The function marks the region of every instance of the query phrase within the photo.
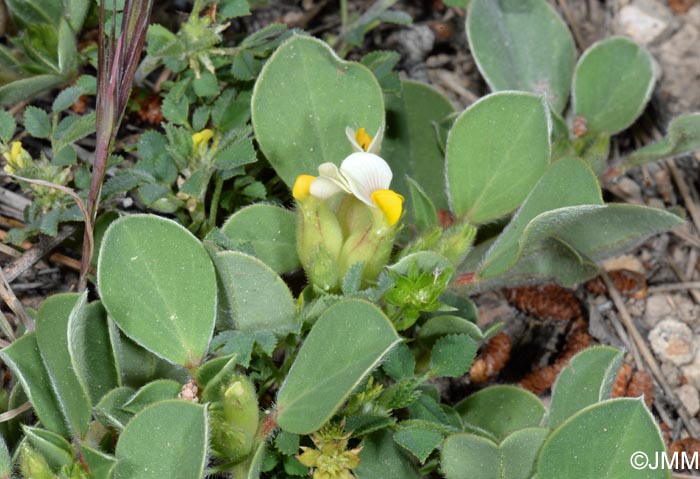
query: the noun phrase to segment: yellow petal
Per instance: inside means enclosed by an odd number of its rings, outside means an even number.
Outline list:
[[[310,175],[299,175],[296,179],[292,192],[293,197],[297,200],[303,200],[309,197],[311,185],[315,178],[314,176]]]
[[[213,136],[213,131],[209,129],[205,129],[201,131],[192,135],[193,149],[196,151],[199,147],[201,145],[209,142]]]
[[[23,154],[24,150],[20,141],[15,141],[11,143],[10,156],[9,160],[15,167],[24,168],[24,163]]]
[[[371,196],[373,203],[383,211],[387,219],[388,225],[394,225],[399,219],[402,213],[402,205],[405,198],[392,190],[385,189],[381,189],[373,192]]]
[[[372,137],[367,133],[365,128],[359,128],[356,132],[356,138],[357,142],[364,151],[368,151],[369,148],[372,141]]]

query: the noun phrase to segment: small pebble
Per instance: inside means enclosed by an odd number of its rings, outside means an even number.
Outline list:
[[[696,346],[691,329],[685,324],[675,319],[667,318],[658,323],[649,334],[649,340],[652,348],[658,357],[663,361],[669,361],[677,365],[684,365],[690,363],[695,356]]]
[[[679,399],[687,409],[691,416],[695,416],[700,410],[700,394],[697,389],[692,386],[688,384],[685,384],[674,390]]]

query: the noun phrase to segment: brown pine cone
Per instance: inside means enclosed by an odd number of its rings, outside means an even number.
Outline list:
[[[499,373],[503,369],[510,358],[511,344],[509,337],[505,333],[501,332],[490,339],[474,362],[470,370],[470,380],[474,383],[483,383]]]
[[[505,289],[506,299],[518,309],[534,317],[541,319],[550,319],[568,320],[580,317],[582,316],[582,309],[579,301],[572,291],[555,284],[548,284],[550,285],[529,286]]]

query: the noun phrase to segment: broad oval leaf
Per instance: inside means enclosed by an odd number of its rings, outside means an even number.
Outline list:
[[[652,58],[648,51],[631,40],[623,37],[612,37],[600,41],[589,48],[581,57],[576,67],[573,82],[573,106],[575,115],[584,117],[589,134],[598,133],[614,134],[627,128],[642,112],[652,92],[654,83],[654,68]]]
[[[502,92],[488,95],[472,105],[457,119],[448,136],[446,152],[446,174],[452,209],[456,216],[477,223],[493,220],[510,212],[519,206],[548,167],[550,155],[550,120],[548,108],[543,99],[533,94],[518,92]]]
[[[328,420],[360,382],[374,369],[388,352],[400,339],[390,321],[378,308],[362,300],[346,300],[333,305],[324,312],[313,326],[278,394],[277,403],[277,422],[283,430],[298,434],[308,434],[318,429]]]
[[[610,392],[617,375],[623,356],[622,351],[611,347],[601,346],[586,349],[575,356],[564,368],[559,375],[553,388],[549,415],[546,424],[553,429],[559,426],[567,419],[583,408],[609,398]]]
[[[265,331],[287,333],[297,329],[296,307],[292,295],[284,281],[270,268],[257,258],[235,251],[225,251],[215,254],[214,259],[218,273],[220,288],[220,305],[222,316],[237,330],[247,332]]]
[[[51,386],[51,381],[40,354],[36,338],[36,333],[26,333],[0,352],[0,357],[11,370],[21,384],[23,389],[42,425],[51,431],[66,437],[70,435],[70,431],[67,426],[61,411],[61,407]]]
[[[543,446],[538,459],[537,479],[559,479],[563,477],[570,479],[670,479],[671,471],[662,467],[652,468],[665,450],[665,446],[653,417],[640,399],[623,398],[606,401],[584,409],[564,423],[552,433]],[[645,457],[650,461],[649,467],[645,467]],[[641,468],[633,467],[632,461],[639,461],[634,463]]]
[[[499,461],[499,452],[498,445],[490,439],[467,433],[450,435],[441,446],[441,469],[446,479],[502,479],[498,469]]]
[[[454,112],[454,108],[446,97],[428,85],[413,81],[403,80],[401,84],[401,95],[386,95],[387,125],[381,152],[382,156],[390,165],[394,174],[394,182],[391,187],[408,198],[409,192],[406,176],[410,176],[419,184],[438,208],[447,209],[447,199],[445,194],[444,155],[439,144],[434,124],[440,121]]]
[[[43,302],[36,318],[36,339],[53,387],[72,432],[79,438],[83,438],[87,432],[88,425],[91,419],[91,403],[86,384],[79,379],[76,370],[74,370],[69,349],[69,322],[72,315],[79,314],[87,298],[87,294],[68,293],[51,296]]]
[[[471,395],[459,403],[456,408],[468,429],[475,428],[477,433],[485,432],[487,437],[494,438],[499,441],[515,431],[526,428],[539,426],[542,422],[545,412],[544,405],[535,395],[524,389],[512,386],[492,386]]]
[[[264,155],[284,182],[291,187],[299,174],[317,175],[317,166],[325,162],[339,163],[353,151],[345,133],[346,127],[357,128],[364,127],[370,135],[374,135],[384,124],[384,106],[381,89],[374,76],[366,67],[360,64],[341,60],[327,44],[320,40],[306,36],[296,35],[282,44],[268,60],[256,82],[251,105],[253,126],[256,138]]]
[[[385,429],[366,436],[362,443],[362,449],[360,453],[360,465],[353,471],[358,479],[375,479],[379,478],[386,479],[417,479],[421,477],[412,462],[404,451],[395,443],[389,430]]]
[[[261,260],[279,274],[286,273],[300,268],[296,247],[296,215],[291,211],[277,206],[266,204],[255,204],[239,210],[230,217],[221,228],[222,232],[234,242],[249,243],[255,256]]]
[[[110,316],[129,337],[147,349],[171,362],[185,366],[198,364],[206,352],[212,335],[216,313],[216,279],[213,266],[204,247],[190,232],[171,220],[149,215],[135,215],[122,218],[113,222],[105,234],[98,264],[98,282],[103,303]]]
[[[480,276],[484,278],[503,273],[517,261],[523,246],[522,242],[528,223],[541,213],[562,207],[586,204],[603,204],[600,187],[597,179],[590,167],[580,160],[572,158],[565,158],[554,163],[538,182],[523,203],[508,225],[488,251],[479,271]]]
[[[575,48],[573,39],[566,24],[545,0],[472,0],[467,18],[467,33],[470,47],[480,71],[493,91],[518,90],[544,94],[553,110],[561,114],[567,104],[575,60]]]
[[[544,428],[527,428],[515,432],[507,437],[498,445],[487,439],[472,434],[464,433],[451,435],[443,442],[441,457],[441,466],[446,479],[531,479],[536,458],[541,446],[550,431]]]
[[[143,410],[130,421],[122,433],[117,444],[115,455],[119,462],[115,470],[114,477],[120,479],[189,479],[202,478],[207,459],[208,428],[206,407],[183,400],[167,400],[155,404]]]

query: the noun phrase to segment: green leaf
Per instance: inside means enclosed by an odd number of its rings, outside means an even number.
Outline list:
[[[219,92],[219,87],[218,82],[216,76],[209,72],[202,72],[199,78],[195,78],[192,83],[195,92],[197,96],[202,97],[211,97],[216,96]]]
[[[412,378],[415,374],[416,360],[410,348],[404,343],[399,343],[396,347],[391,350],[382,364],[382,368],[388,376],[397,381],[406,378]]]
[[[84,94],[84,90],[79,87],[75,86],[66,88],[59,93],[54,100],[52,104],[52,110],[54,113],[61,112],[69,108],[77,101],[80,96]]]
[[[93,411],[96,419],[106,427],[110,427],[114,428],[118,431],[122,431],[126,425],[131,419],[133,415],[128,412],[123,410],[122,406],[132,397],[135,391],[132,387],[120,387],[114,389],[106,394],[98,404],[94,407]]]
[[[453,213],[460,218],[464,217],[475,224],[493,220],[508,213],[519,206],[547,168],[550,155],[550,123],[548,109],[542,98],[529,93],[503,92],[489,95],[470,106],[456,121],[448,137],[446,153],[446,174]]]
[[[50,137],[52,129],[48,113],[42,109],[32,106],[28,106],[24,112],[24,128],[32,137],[43,139]]]
[[[257,161],[256,154],[253,145],[252,138],[246,137],[218,151],[213,158],[214,165],[217,169],[224,170],[240,167]]]
[[[86,301],[87,294],[81,295],[74,293],[53,295],[43,302],[36,318],[36,337],[40,352],[46,366],[53,388],[65,414],[72,432],[79,438],[83,438],[87,432],[88,426],[91,419],[91,404],[89,395],[85,384],[81,383],[73,367],[69,350],[68,339],[70,317],[75,314],[80,314],[81,305]]]
[[[555,238],[580,254],[583,258],[593,261],[599,261],[623,252],[650,236],[670,229],[683,223],[682,219],[667,211],[636,205],[618,203],[605,205],[586,205],[563,208],[538,215],[528,227],[529,241],[536,242],[545,237]]]
[[[429,319],[421,326],[417,336],[420,340],[431,346],[441,337],[448,335],[468,335],[475,341],[480,341],[484,340],[484,336],[478,326],[474,323],[464,318],[452,315],[440,315]]]
[[[285,273],[301,268],[296,249],[296,217],[292,211],[276,206],[265,204],[256,204],[241,209],[232,215],[221,227],[222,232],[233,241],[247,242],[251,244],[255,256],[273,269],[277,274]]]
[[[394,70],[401,58],[397,52],[393,51],[389,51],[375,50],[363,56],[360,62],[369,68],[374,74],[382,89],[386,93],[395,93],[400,94],[402,86],[399,73]]]
[[[51,386],[51,381],[40,354],[36,338],[36,333],[27,333],[0,352],[0,356],[20,382],[40,421],[44,427],[63,436],[68,436],[69,432],[54,392]]]
[[[13,473],[14,465],[11,457],[5,440],[4,435],[0,435],[0,477],[3,477],[7,479],[11,478]]]
[[[204,247],[191,233],[173,221],[154,216],[134,215],[115,220],[105,233],[98,263],[98,282],[104,306],[111,317],[128,336],[155,354],[173,363],[185,366],[198,364],[206,352],[213,330],[216,313],[216,277],[213,266]]]
[[[278,414],[277,421],[282,429],[296,434],[308,434],[318,429],[328,420],[360,382],[373,370],[392,347],[400,340],[389,319],[375,306],[360,300],[344,300],[328,308],[315,323],[297,356],[278,394],[277,403]]]
[[[445,335],[437,340],[432,348],[431,361],[431,369],[434,375],[438,376],[457,377],[464,375],[470,368],[476,355],[477,345],[469,335],[465,334]]]
[[[524,246],[523,239],[527,238],[527,230],[532,220],[541,213],[563,207],[586,204],[595,204],[602,205],[603,201],[598,181],[592,170],[582,160],[570,158],[564,158],[553,164],[531,191],[514,217],[487,253],[480,268],[479,275],[485,278],[503,273],[513,266],[522,252]]]
[[[79,117],[67,117],[60,123],[55,132],[56,141],[54,146],[57,151],[95,132],[96,128],[96,115],[94,111],[90,113]],[[64,122],[69,119],[72,119],[66,128],[61,128],[64,126]]]
[[[392,432],[384,430],[372,434],[365,437],[362,443],[362,449],[360,453],[360,465],[353,471],[358,479],[420,479],[420,476],[412,462],[402,449],[392,440]]]
[[[498,445],[491,440],[471,434],[464,433],[452,435],[446,439],[441,449],[441,469],[446,479],[500,479],[506,477],[499,474],[500,459]]]
[[[99,301],[86,305],[82,297],[69,317],[68,328],[68,348],[73,369],[78,379],[87,391],[92,404],[97,404],[106,393],[120,384],[119,371],[114,353],[111,346],[108,321],[106,312]]]
[[[384,123],[384,106],[381,89],[373,75],[365,66],[341,60],[328,45],[317,39],[297,35],[284,42],[269,59],[257,80],[252,100],[252,118],[256,138],[264,155],[287,185],[291,187],[299,174],[316,174],[317,167],[324,162],[332,161],[338,164],[353,151],[345,133],[346,127],[356,128],[363,127],[373,136]]]
[[[650,162],[690,152],[695,150],[700,149],[700,113],[692,113],[675,117],[669,125],[667,135],[662,139],[657,142],[634,151],[623,160],[620,167],[624,169],[642,165]]]
[[[6,143],[9,143],[13,136],[16,129],[16,122],[13,116],[8,112],[4,110],[0,110],[0,140]]]
[[[424,232],[437,225],[438,221],[437,212],[432,201],[427,195],[417,182],[408,176],[406,179],[413,208],[413,213],[419,232]]]
[[[515,432],[503,440],[499,445],[489,440],[475,435],[462,433],[449,436],[443,444],[441,454],[441,466],[446,479],[531,479],[535,461],[541,445],[547,437],[549,430],[542,428],[528,428]]]
[[[43,74],[20,79],[4,85],[0,86],[0,106],[9,106],[25,100],[30,99],[42,92],[57,87],[66,81],[61,76],[53,74]]]
[[[91,474],[93,479],[111,479],[113,470],[115,469],[117,463],[117,459],[100,451],[84,445],[81,445],[81,451],[83,456],[90,469]]]
[[[566,24],[545,0],[474,0],[471,4],[467,18],[467,33],[470,47],[480,71],[493,91],[516,90],[545,94],[550,107],[557,112],[562,112],[567,103],[575,61],[575,48],[573,39]]]
[[[614,134],[628,128],[641,113],[649,100],[654,84],[654,68],[652,58],[648,51],[631,40],[623,37],[611,37],[598,42],[592,46],[581,56],[575,70],[573,82],[573,107],[575,115],[585,117],[588,134],[599,133]]]
[[[250,6],[248,0],[223,0],[219,3],[218,13],[221,17],[226,19],[249,15],[250,13]]]
[[[67,20],[61,16],[58,26],[58,43],[57,47],[58,65],[60,73],[65,81],[70,81],[77,75],[79,55],[76,35]]]
[[[281,333],[293,332],[297,327],[296,307],[292,295],[284,281],[270,268],[258,259],[240,252],[224,251],[213,256],[219,278],[219,297],[221,318],[237,330],[245,332],[267,331]]]
[[[600,346],[587,349],[576,355],[565,367],[558,376],[552,392],[552,398],[547,423],[548,427],[553,429],[559,426],[568,418],[588,406],[609,398],[612,387],[616,379],[619,368],[623,358],[623,352],[612,347]]]
[[[417,423],[418,424],[400,425],[394,435],[394,441],[417,457],[421,463],[424,463],[432,451],[436,449],[443,439],[444,435],[433,427],[427,427],[423,424]]]
[[[456,408],[466,425],[477,428],[478,433],[485,432],[488,436],[500,441],[513,432],[521,429],[540,426],[544,417],[545,409],[541,401],[533,393],[517,387],[504,385],[489,387],[469,396],[458,404]]]
[[[559,479],[563,477],[574,479],[658,479],[669,479],[672,475],[670,469],[645,467],[645,457],[653,464],[665,450],[665,446],[653,417],[640,399],[625,398],[606,401],[584,409],[565,422],[551,434],[542,447],[537,464],[537,479]]]
[[[290,456],[295,455],[299,453],[300,436],[295,434],[289,433],[285,431],[280,431],[275,438],[274,442],[276,449],[286,455]]]
[[[202,477],[207,460],[207,445],[209,433],[207,425],[207,412],[204,406],[181,400],[170,400],[157,403],[143,410],[132,419],[122,433],[117,444],[115,455],[119,461],[114,475],[121,479],[190,479]]]
[[[445,161],[436,136],[434,124],[453,112],[454,108],[446,97],[428,85],[412,81],[402,81],[400,95],[385,95],[387,114],[387,127],[382,146],[381,155],[391,166],[394,176],[393,188],[408,198],[409,192],[406,175],[417,181],[438,208],[447,209],[444,170]]]
[[[24,426],[23,431],[28,441],[34,449],[42,455],[52,469],[58,470],[73,463],[73,451],[70,443],[61,436],[53,432],[38,428]]]
[[[564,285],[570,285],[589,279],[598,273],[597,262],[622,253],[651,236],[670,229],[683,223],[682,219],[671,213],[662,210],[636,205],[618,203],[606,205],[585,205],[566,207],[540,214],[530,222],[520,241],[522,253],[518,262],[506,274],[494,277],[490,283],[488,279],[481,284],[509,284],[536,279],[554,279]]]
[[[182,385],[170,379],[160,379],[147,384],[132,395],[121,407],[124,411],[135,414],[156,402],[171,399],[177,399],[178,395],[182,390]]]

